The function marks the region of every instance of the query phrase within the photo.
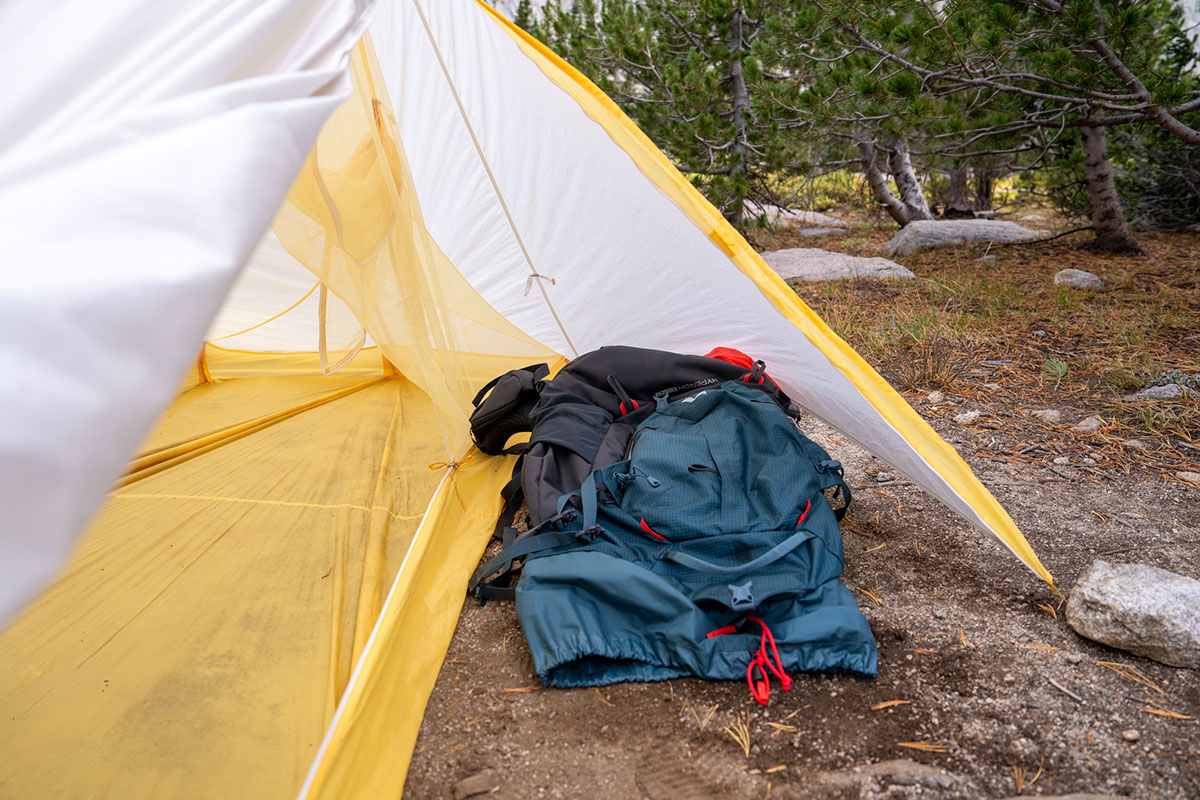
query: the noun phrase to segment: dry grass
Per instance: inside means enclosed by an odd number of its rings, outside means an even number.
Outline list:
[[[747,759],[749,758],[751,749],[750,722],[750,717],[749,712],[745,712],[744,718],[740,715],[735,715],[735,719],[733,724],[725,727],[724,732],[737,743]]]
[[[1085,247],[1086,233],[1036,245],[997,247],[968,245],[927,251],[898,259],[920,276],[916,281],[843,281],[797,285],[797,293],[896,387],[914,400],[933,389],[951,391],[986,413],[985,421],[1044,446],[1015,460],[1034,461],[1087,453],[1104,467],[1166,474],[1200,467],[1200,396],[1172,402],[1127,402],[1123,397],[1171,368],[1187,374],[1200,373],[1200,235],[1146,232],[1139,235],[1147,255],[1139,257],[1102,255]],[[855,255],[879,255],[894,228],[859,228],[814,242],[780,230],[768,247],[814,246]],[[1074,408],[1072,423],[1086,414],[1099,415],[1107,424],[1089,441],[1035,421],[1014,419],[1017,408]],[[1080,292],[1053,286],[1053,274],[1068,266],[1098,273],[1113,289],[1105,293]],[[1136,437],[1148,446],[1133,459],[1121,443]],[[1014,452],[997,452],[992,454],[1010,460]],[[977,261],[986,251],[991,261]]]

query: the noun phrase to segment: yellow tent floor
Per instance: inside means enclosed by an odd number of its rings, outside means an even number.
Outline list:
[[[381,378],[376,354],[374,370],[327,376],[248,377],[201,384],[184,392],[160,422],[126,480],[115,490],[62,573],[0,637],[0,797],[289,797],[300,787],[422,516],[445,472],[428,467],[446,454],[429,398],[403,378]]]

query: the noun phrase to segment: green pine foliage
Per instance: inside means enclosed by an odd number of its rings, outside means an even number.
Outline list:
[[[1047,190],[1060,183],[1059,200],[1079,205],[1079,124],[1109,125],[1109,146],[1124,197],[1133,198],[1147,181],[1171,185],[1175,195],[1186,190],[1192,173],[1167,175],[1155,162],[1195,164],[1200,91],[1186,39],[1181,52],[1179,12],[1172,0],[769,0],[566,0],[546,7],[532,31],[610,94],[729,219],[745,230],[759,221],[744,214],[744,202],[779,202],[774,188],[798,174],[812,175],[859,167],[864,140],[881,154],[905,146],[919,174],[944,176],[967,167],[992,178],[1033,169],[1038,176],[1025,184]],[[1144,89],[1130,88],[1130,74]]]
[[[778,3],[762,0],[608,0],[579,0],[568,5],[549,4],[534,33],[588,76],[624,109],[731,222],[745,230],[760,221],[745,212],[745,201],[772,202],[772,174],[795,167],[796,157],[795,137],[777,123],[771,87],[781,80],[768,69],[776,44],[772,39],[774,17],[780,14]]]

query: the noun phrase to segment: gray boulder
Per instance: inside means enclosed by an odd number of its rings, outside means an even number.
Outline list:
[[[1142,389],[1125,400],[1172,400],[1182,398],[1186,393],[1184,388],[1180,384],[1172,383],[1159,386],[1152,386]]]
[[[885,250],[891,255],[904,255],[930,248],[965,242],[1012,242],[1037,238],[1039,234],[1010,221],[978,220],[922,221],[911,222],[900,230],[888,243]]]
[[[807,238],[819,238],[841,233],[845,233],[845,228],[823,227],[813,227],[809,228],[802,228],[796,232],[801,236]]]
[[[1082,290],[1102,292],[1106,291],[1107,287],[1101,278],[1093,273],[1077,269],[1064,269],[1055,274],[1053,281],[1054,285]]]
[[[865,258],[836,253],[814,248],[792,248],[783,250],[766,252],[761,255],[768,265],[785,279],[800,279],[810,281],[832,280],[850,278],[899,278],[912,279],[916,276],[908,269],[889,260],[878,257]]]
[[[1078,633],[1087,638],[1174,666],[1200,668],[1200,582],[1166,570],[1138,564],[1113,564],[1097,559],[1071,590],[1067,606],[1067,623]]]

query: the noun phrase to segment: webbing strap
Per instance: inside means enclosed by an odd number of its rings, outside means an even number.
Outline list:
[[[705,561],[689,554],[673,550],[668,550],[662,554],[661,558],[691,569],[722,575],[736,575],[755,570],[773,563],[786,555],[813,536],[810,532],[801,530],[794,534],[765,553],[745,563],[731,566],[720,565]]]
[[[595,473],[593,470],[584,481],[580,490],[581,494],[583,517],[583,530],[587,530],[596,526],[597,508],[597,497]]]
[[[486,601],[515,602],[516,587],[499,586],[488,584],[483,584],[476,589],[475,592],[480,601]]]
[[[844,469],[838,460],[826,460],[816,465],[817,470],[826,477],[821,486],[822,491],[831,488],[835,488],[835,497],[840,494],[844,501],[842,507],[833,509],[836,520],[840,522],[846,514],[851,503],[851,491],[844,479]]]
[[[515,560],[534,553],[576,543],[578,539],[578,533],[573,531],[552,531],[519,537],[515,539],[499,553],[480,566],[474,573],[468,586],[468,591],[473,592],[488,576],[506,569]]]
[[[507,536],[515,520],[516,514],[524,500],[521,481],[521,470],[523,459],[523,455],[515,463],[512,475],[509,481],[501,490],[501,495],[505,502],[498,518],[493,533],[492,539],[500,539]]]

